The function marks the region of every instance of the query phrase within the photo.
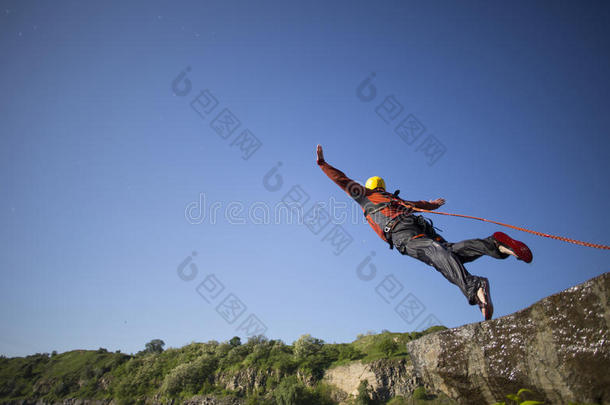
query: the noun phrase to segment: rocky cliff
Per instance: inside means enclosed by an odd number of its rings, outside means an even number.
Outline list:
[[[411,363],[408,359],[382,359],[370,363],[364,364],[360,362],[353,362],[346,365],[333,368],[327,371],[323,381],[333,385],[343,391],[346,395],[342,399],[346,399],[348,395],[355,396],[358,394],[358,387],[361,381],[366,380],[372,389],[372,395],[375,400],[382,401],[386,401],[393,397],[398,395],[409,396],[420,384],[413,371],[413,367]]]
[[[130,400],[148,404],[235,405],[247,403],[247,396],[263,394],[268,403],[275,403],[276,395],[283,392],[290,396],[299,392],[310,399],[318,383],[317,378],[324,373],[323,382],[334,386],[328,394],[338,403],[348,403],[358,395],[360,382],[367,380],[370,396],[380,404],[398,395],[407,398],[425,386],[430,403],[491,404],[523,388],[532,389],[547,404],[587,403],[610,404],[610,272],[584,283],[544,299],[521,311],[498,319],[435,332],[438,328],[431,329],[426,333],[385,333],[360,337],[351,344],[323,344],[310,337],[301,339],[292,346],[262,338],[242,345],[216,342],[197,343],[155,354],[130,356],[101,349],[96,351],[73,351],[51,356],[39,354],[24,358],[0,359],[0,403],[15,405],[113,405]],[[392,339],[398,349],[391,358],[380,358],[380,344]],[[192,396],[191,392],[212,392],[227,391],[219,397],[208,395]],[[356,355],[379,359],[366,362],[355,360],[345,363]],[[310,348],[309,357],[294,354],[297,348]],[[297,378],[280,389],[292,374]],[[86,398],[109,398],[95,401]],[[344,364],[329,368],[329,364]],[[220,363],[231,366],[221,368]]]
[[[510,393],[515,393],[521,388],[528,388],[539,393],[546,403],[563,404],[573,401],[606,404],[610,404],[610,273],[606,273],[584,283],[548,297],[517,313],[493,320],[450,329],[423,337],[407,344],[414,368],[415,376],[430,390],[444,393],[460,403],[492,403]]]

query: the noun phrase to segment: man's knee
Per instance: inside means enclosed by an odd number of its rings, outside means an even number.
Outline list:
[[[433,265],[438,259],[451,255],[451,253],[442,245],[438,242],[427,238],[422,238],[409,241],[403,244],[399,247],[399,251],[404,255],[408,255],[417,259],[429,265]]]

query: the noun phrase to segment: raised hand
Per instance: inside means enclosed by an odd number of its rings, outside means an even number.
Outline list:
[[[430,200],[429,202],[433,204],[437,205],[437,207],[439,207],[445,204],[446,200],[443,198],[438,198],[434,200]]]
[[[319,163],[324,162],[324,158],[322,146],[318,144],[316,149],[317,157],[317,163]]]

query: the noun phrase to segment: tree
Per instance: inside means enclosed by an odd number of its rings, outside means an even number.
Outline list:
[[[236,336],[234,336],[234,337],[230,339],[229,344],[233,347],[239,346],[241,345],[241,341],[240,337]]]
[[[166,344],[160,339],[154,339],[145,344],[145,352],[148,353],[159,353],[163,352],[163,348]]]
[[[312,337],[310,334],[303,334],[298,340],[294,342],[294,354],[298,357],[304,358],[315,354],[319,352],[324,343],[323,340]]]
[[[253,335],[249,337],[246,344],[251,347],[267,343],[269,339],[265,336],[260,334],[258,335]]]

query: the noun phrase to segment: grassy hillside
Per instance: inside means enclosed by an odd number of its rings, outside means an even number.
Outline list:
[[[0,358],[0,401],[27,399],[39,399],[54,401],[69,398],[94,399],[114,399],[122,403],[141,403],[152,400],[184,399],[199,395],[233,396],[245,398],[249,404],[331,403],[331,389],[320,381],[326,369],[355,360],[367,362],[383,358],[406,358],[405,343],[445,327],[433,327],[424,332],[371,334],[359,337],[355,342],[343,344],[329,344],[305,334],[291,346],[279,340],[269,340],[260,336],[251,338],[243,345],[237,337],[225,342],[192,343],[181,348],[159,349],[155,352],[143,351],[135,355],[107,352],[104,348],[96,351],[77,350],[59,354],[40,354],[16,358]]]

